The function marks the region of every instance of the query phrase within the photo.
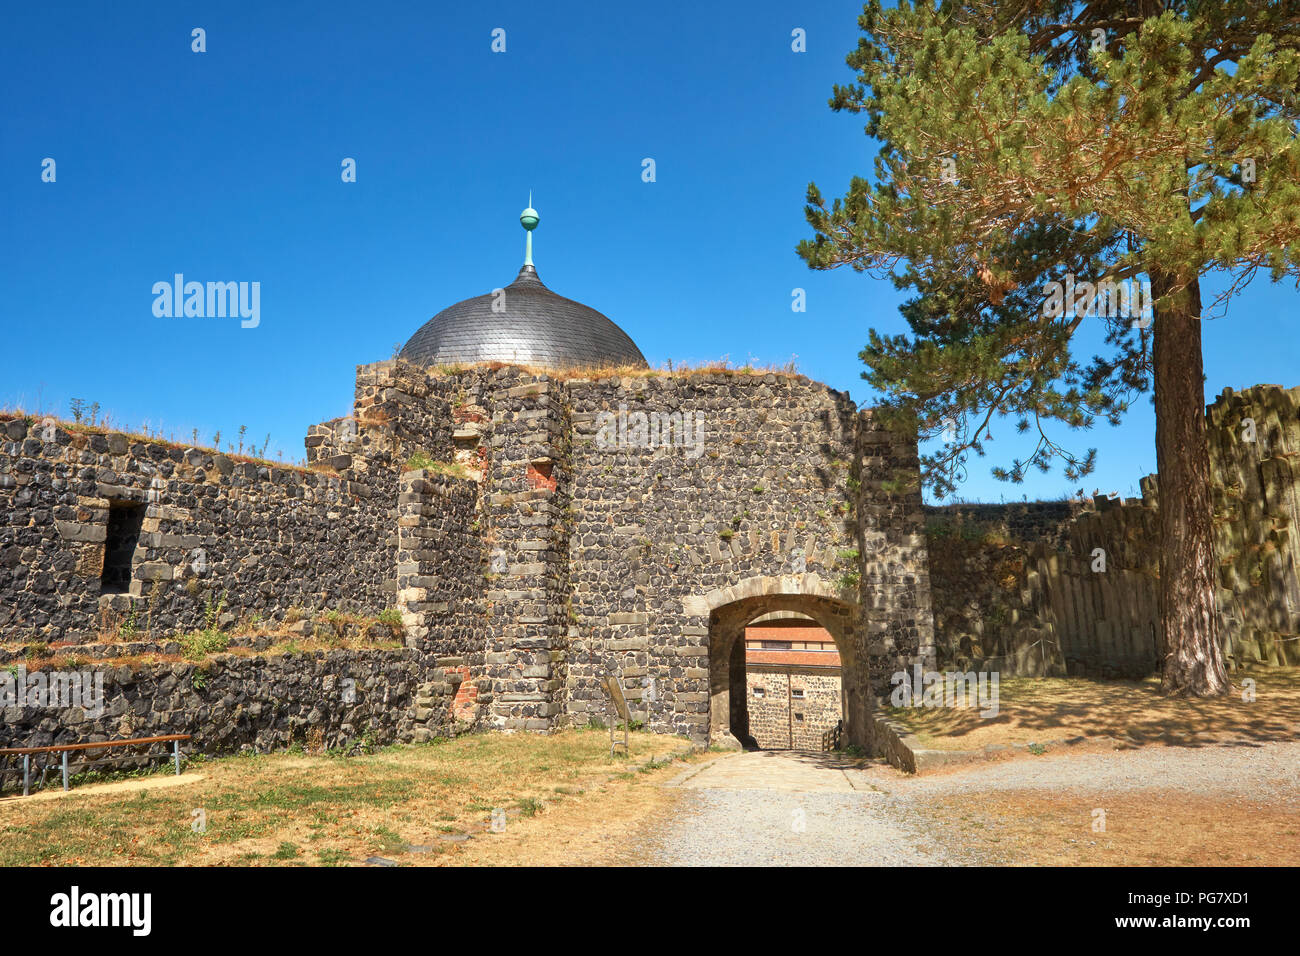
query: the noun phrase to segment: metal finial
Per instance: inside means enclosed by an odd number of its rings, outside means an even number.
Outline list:
[[[532,251],[532,232],[536,227],[540,220],[538,213],[532,206],[532,195],[530,189],[529,206],[520,214],[520,223],[526,231],[526,245],[525,266],[533,266]]]

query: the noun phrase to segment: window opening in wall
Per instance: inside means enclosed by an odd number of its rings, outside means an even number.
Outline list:
[[[753,690],[753,695],[760,698],[765,696],[765,688],[756,686]]]
[[[796,688],[792,690],[792,697],[796,699],[802,699],[805,697],[805,693],[804,689],[800,688]]]
[[[128,592],[131,580],[132,560],[138,542],[145,513],[145,506],[141,504],[123,503],[110,503],[101,584],[102,591],[106,593],[123,593]]]
[[[540,460],[529,463],[526,470],[526,477],[531,490],[556,490],[557,481],[553,473],[553,462],[546,460]]]
[[[767,650],[792,650],[792,641],[764,640],[761,643],[761,648]]]

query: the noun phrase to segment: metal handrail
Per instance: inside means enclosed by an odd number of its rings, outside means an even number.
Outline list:
[[[191,734],[173,734],[153,737],[24,748],[0,748],[0,758],[7,756],[23,756],[23,796],[29,796],[31,791],[31,763],[33,755],[58,753],[62,754],[62,779],[64,792],[70,790],[70,778],[68,754],[74,751],[104,749],[113,747],[134,746],[171,742],[176,776],[180,776],[180,741],[191,739]],[[49,769],[48,765],[42,768],[41,779],[42,784]],[[5,771],[0,771],[0,783],[2,783]]]

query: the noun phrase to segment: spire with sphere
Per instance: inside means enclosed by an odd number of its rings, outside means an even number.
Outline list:
[[[525,267],[533,267],[532,248],[532,232],[536,227],[540,220],[538,213],[532,206],[532,196],[530,191],[528,207],[520,215],[520,222],[527,234],[526,243]]]

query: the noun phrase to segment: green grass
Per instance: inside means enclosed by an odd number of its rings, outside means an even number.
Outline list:
[[[463,852],[437,835],[483,826],[494,808],[516,807],[522,818],[536,817],[559,792],[588,790],[626,762],[610,759],[604,735],[572,730],[548,736],[481,734],[428,744],[398,746],[352,757],[307,756],[289,753],[235,755],[198,761],[201,775],[187,771],[178,785],[162,776],[134,781],[141,789],[105,791],[94,787],[48,799],[13,798],[0,802],[0,866],[73,865],[79,866],[184,865],[348,865],[374,854],[409,862],[408,845],[432,846],[434,853]],[[683,747],[679,738],[634,734],[633,751],[646,757],[666,755]],[[204,810],[206,832],[192,831],[194,809]]]

